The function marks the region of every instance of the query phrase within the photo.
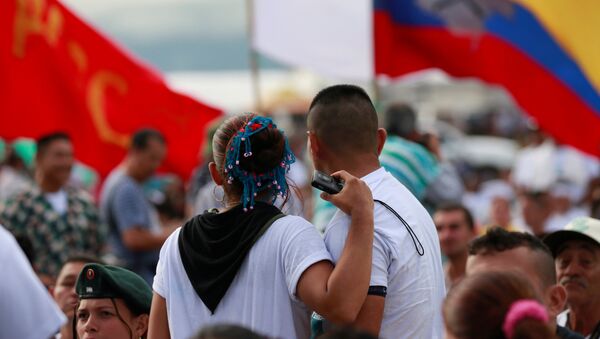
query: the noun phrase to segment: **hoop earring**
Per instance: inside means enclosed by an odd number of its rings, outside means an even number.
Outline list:
[[[216,189],[219,187],[223,188],[222,187],[222,186],[215,185],[213,188],[212,193],[214,200],[220,203],[223,203],[225,196],[224,191],[223,189],[220,200],[217,196]]]

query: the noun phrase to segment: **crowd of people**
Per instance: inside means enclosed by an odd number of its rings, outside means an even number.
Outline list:
[[[0,338],[488,338],[600,338],[600,203],[600,163],[565,146],[558,146],[537,130],[528,130],[529,142],[519,153],[513,169],[474,168],[445,159],[438,136],[419,132],[415,110],[403,103],[390,104],[381,120],[367,92],[354,85],[337,85],[325,88],[314,97],[299,130],[282,131],[273,118],[250,113],[231,116],[208,127],[209,145],[186,190],[181,179],[157,173],[170,145],[158,130],[144,128],[133,134],[125,159],[99,184],[98,175],[74,159],[74,145],[67,134],[55,131],[32,142],[22,138],[7,145],[0,173],[0,255],[4,275],[0,283]],[[343,184],[338,194],[311,190],[308,164]]]

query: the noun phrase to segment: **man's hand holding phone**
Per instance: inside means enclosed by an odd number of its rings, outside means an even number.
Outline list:
[[[316,171],[314,177],[313,186],[326,192],[321,193],[321,198],[332,203],[337,207],[347,214],[351,216],[358,213],[362,216],[372,218],[374,204],[371,191],[367,185],[361,180],[342,170],[334,173],[330,176]],[[336,187],[341,187],[340,193],[334,193]],[[333,181],[325,177],[333,179]]]

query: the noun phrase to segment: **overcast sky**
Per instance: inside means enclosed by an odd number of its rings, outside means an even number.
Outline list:
[[[139,56],[163,71],[188,70],[227,70],[248,68],[248,41],[246,33],[246,1],[240,0],[63,0],[63,2],[85,19]],[[262,59],[261,65],[268,68],[273,67],[273,63]]]

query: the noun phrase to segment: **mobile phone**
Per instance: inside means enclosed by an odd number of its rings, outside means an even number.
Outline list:
[[[315,170],[313,174],[313,179],[311,183],[312,186],[329,194],[336,194],[340,192],[343,188],[344,184],[343,180],[338,179],[319,171]]]

